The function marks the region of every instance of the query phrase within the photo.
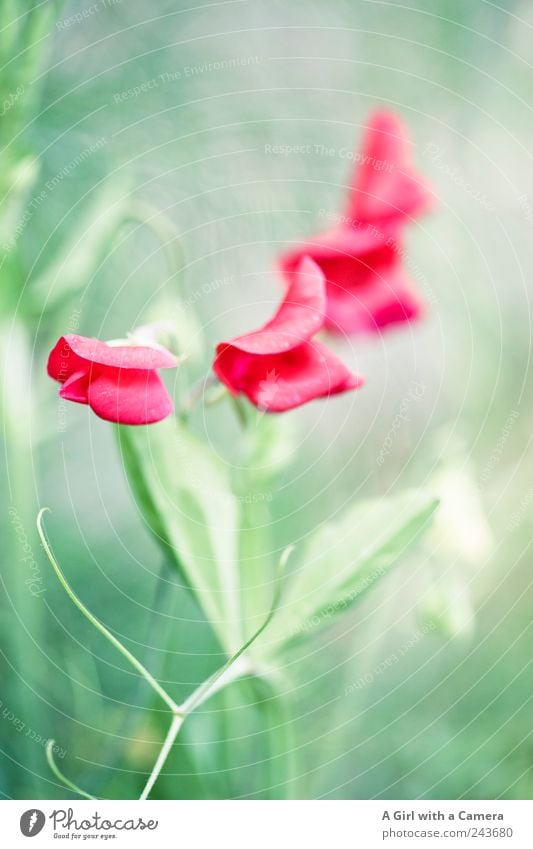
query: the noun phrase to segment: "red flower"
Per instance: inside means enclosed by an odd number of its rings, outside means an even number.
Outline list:
[[[412,167],[407,129],[399,117],[389,110],[380,110],[372,115],[363,141],[361,153],[356,156],[357,165],[347,207],[347,217],[360,222],[376,224],[380,229],[390,223],[405,224],[411,219],[427,211],[433,205],[433,196],[427,184]]]
[[[121,424],[142,425],[160,421],[170,414],[173,408],[172,401],[156,370],[160,368],[177,367],[177,359],[165,349],[141,346],[111,345],[96,339],[73,335],[67,335],[60,338],[50,354],[47,369],[52,378],[63,384],[59,393],[62,398],[87,405],[101,418]]]
[[[400,120],[392,112],[380,111],[371,118],[360,154],[356,156],[357,165],[345,215],[341,216],[338,226],[291,251],[280,260],[283,275],[291,275],[305,254],[315,260],[325,274],[327,295],[326,322],[329,329],[345,333],[367,331],[376,332],[389,325],[417,318],[422,313],[422,304],[402,267],[403,250],[399,240],[407,221],[427,210],[432,200],[429,190],[411,166],[406,133]]]
[[[342,362],[325,346],[311,338],[322,328],[325,318],[325,286],[323,273],[311,259],[304,258],[291,276],[291,282],[285,298],[274,317],[261,328],[218,345],[213,368],[220,380],[235,394],[242,393],[261,410],[271,412],[282,412],[301,405],[316,398],[324,397],[360,387],[364,381],[360,376],[352,374]]]

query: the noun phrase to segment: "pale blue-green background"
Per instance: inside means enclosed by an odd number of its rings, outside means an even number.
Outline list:
[[[417,166],[432,182],[441,201],[433,213],[410,227],[406,248],[412,268],[420,272],[429,309],[424,324],[378,338],[337,343],[338,353],[368,376],[364,392],[311,406],[292,415],[299,452],[269,494],[275,548],[299,539],[355,497],[429,484],[441,433],[461,441],[479,480],[490,464],[481,497],[494,538],[493,550],[466,576],[477,618],[471,635],[430,632],[382,674],[374,671],[420,629],[420,599],[426,585],[422,557],[414,553],[355,610],[310,646],[292,666],[293,796],[343,798],[528,798],[533,791],[531,725],[531,458],[530,308],[533,220],[533,121],[531,112],[533,7],[524,2],[411,2],[235,0],[216,3],[101,3],[95,12],[83,0],[65,5],[50,44],[41,113],[25,133],[26,144],[41,156],[43,186],[91,144],[96,149],[50,192],[22,236],[28,260],[44,264],[60,234],[74,224],[80,199],[107,175],[125,175],[137,197],[168,213],[181,235],[185,267],[175,289],[192,298],[207,340],[204,359],[187,367],[192,376],[206,373],[213,344],[267,316],[279,294],[273,263],[283,245],[324,227],[324,214],[341,210],[351,168],[345,152],[353,149],[371,109],[386,103],[400,113],[409,127]],[[57,432],[56,388],[42,378],[47,350],[60,330],[36,319],[34,360],[35,428],[51,432],[41,449],[33,449],[36,501],[54,509],[49,525],[57,554],[81,596],[182,696],[217,665],[217,645],[186,596],[157,580],[161,563],[124,483],[111,428],[78,406],[66,410],[66,432]],[[151,699],[57,589],[30,528],[47,592],[22,623],[6,603],[2,629],[19,643],[28,668],[12,670],[9,647],[0,661],[2,705],[9,707],[16,689],[26,725],[68,750],[62,766],[74,780],[100,797],[135,797],[156,754],[161,730]],[[245,707],[251,696],[244,685],[220,697],[192,719],[156,790],[161,797],[274,797],[282,793],[284,738],[271,743],[259,710]],[[152,304],[168,273],[154,236],[143,230],[119,244],[74,305],[80,312],[80,332],[106,339],[124,335]],[[62,797],[66,792],[50,779],[41,745],[21,746],[22,732],[0,717],[0,788],[5,797]],[[229,460],[239,433],[229,410],[196,421]],[[421,398],[411,404],[384,465],[377,467],[375,458],[414,379],[426,387]],[[272,154],[269,145],[312,145],[311,153]],[[346,688],[370,671],[373,683],[350,693]],[[517,413],[500,451],[502,428]],[[86,17],[67,26],[64,21],[85,9]],[[510,517],[519,511],[518,527],[509,531]],[[62,317],[68,330],[72,304]],[[145,83],[144,92],[121,95]]]

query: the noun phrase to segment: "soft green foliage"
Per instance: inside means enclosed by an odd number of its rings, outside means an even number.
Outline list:
[[[239,522],[238,502],[231,493],[228,475],[223,463],[211,450],[192,435],[187,427],[171,419],[153,426],[119,429],[120,444],[124,446],[123,458],[128,475],[149,526],[180,573],[185,583],[197,597],[222,644],[231,655],[243,641],[238,606],[237,541]]]
[[[71,607],[57,587],[33,526],[39,504],[53,507],[54,551],[89,608],[183,698],[225,661],[212,629],[184,588],[186,581],[164,563],[124,480],[119,453],[109,427],[75,404],[63,411],[44,368],[51,342],[68,329],[68,309],[49,309],[44,322],[40,304],[69,278],[86,244],[76,227],[110,175],[124,174],[134,199],[166,212],[186,258],[172,285],[183,306],[180,325],[206,345],[179,369],[179,393],[204,376],[216,342],[264,321],[280,291],[273,271],[280,249],[325,228],[342,207],[352,162],[346,159],[375,105],[390,104],[403,115],[410,130],[415,165],[433,183],[440,201],[433,214],[411,227],[406,245],[411,274],[428,302],[427,319],[407,332],[338,345],[345,359],[370,378],[352,407],[341,398],[252,426],[253,444],[244,462],[243,437],[228,405],[198,409],[189,426],[230,466],[241,515],[238,545],[240,573],[247,564],[243,633],[250,634],[260,619],[251,610],[268,610],[277,556],[291,541],[298,543],[288,569],[298,578],[314,533],[339,521],[347,505],[420,486],[434,493],[432,478],[440,458],[431,434],[442,427],[462,437],[495,547],[467,567],[453,554],[458,522],[448,525],[449,510],[438,509],[433,531],[401,558],[347,613],[280,654],[289,724],[249,679],[215,696],[188,724],[153,793],[164,798],[280,797],[285,792],[300,798],[531,798],[531,2],[218,2],[207,10],[199,5],[159,0],[147,11],[147,4],[115,2],[64,29],[50,17],[23,21],[24,9],[48,14],[59,8],[60,21],[93,5],[74,0],[62,4],[0,1],[1,90],[11,107],[1,117],[1,226],[2,245],[13,236],[31,201],[62,168],[98,139],[107,140],[34,209],[14,248],[0,258],[5,425],[10,429],[8,452],[2,444],[4,490],[21,520],[1,514],[0,793],[15,798],[64,798],[66,790],[53,778],[39,739],[60,738],[67,760],[56,754],[56,764],[80,786],[106,798],[138,798],[168,727],[155,699],[117,664],[112,648]],[[104,261],[97,245],[78,291],[64,292],[64,304],[81,307],[79,333],[113,339],[152,319],[173,319],[166,307],[152,316],[170,272],[147,226],[122,229]],[[391,451],[376,465],[412,379],[426,386],[393,434]],[[247,469],[265,468],[268,483],[259,492],[246,481]],[[267,145],[312,146],[306,152],[268,153]],[[296,781],[288,789],[283,752],[290,749]],[[42,595],[32,598],[26,582],[38,568]],[[155,79],[147,91],[116,102],[115,96]],[[277,431],[269,443],[254,443],[261,426]],[[181,354],[189,350],[189,332],[179,332]],[[294,592],[289,574],[283,604]],[[428,632],[428,620],[447,625]]]
[[[142,799],[148,798],[174,743],[176,737],[185,719],[201,705],[218,691],[242,676],[253,675],[260,679],[261,672],[248,663],[245,654],[268,627],[275,615],[280,604],[282,580],[288,558],[291,552],[289,547],[283,554],[278,565],[272,601],[267,616],[255,633],[240,646],[217,671],[207,678],[183,703],[178,705],[169,694],[135,656],[100,622],[75,593],[65,577],[52,551],[43,527],[43,515],[47,512],[47,508],[42,508],[37,518],[37,526],[42,545],[57,578],[70,600],[90,623],[127,661],[165,703],[170,708],[172,720],[166,737],[151,773],[140,797]],[[64,775],[58,767],[53,756],[55,740],[49,740],[46,746],[46,757],[53,774],[71,791],[87,799],[96,798],[80,788]]]
[[[244,433],[242,439],[243,464],[245,471],[245,478],[249,481],[252,476],[255,482],[270,482],[289,465],[297,450],[297,435],[289,417],[266,415],[256,410],[251,410],[249,426]]]
[[[438,502],[432,495],[414,491],[394,497],[358,502],[348,508],[339,520],[325,524],[310,536],[298,558],[298,564],[288,583],[282,611],[266,636],[267,651],[279,650],[278,642],[289,644],[295,640],[313,636],[322,628],[335,622],[338,616],[359,602],[387,573],[390,568],[405,556],[409,548],[428,527]]]
[[[119,432],[125,467],[145,520],[199,602],[222,644],[231,653],[238,644],[242,622],[260,620],[265,614],[265,592],[251,592],[246,576],[246,557],[241,546],[239,558],[237,543],[240,528],[253,541],[257,532],[260,545],[264,541],[259,527],[243,525],[237,499],[230,487],[230,478],[212,447],[197,440],[185,425],[168,421],[145,428],[121,428]],[[359,601],[365,594],[407,550],[426,528],[438,502],[433,496],[415,491],[395,497],[355,503],[337,522],[327,524],[310,537],[298,559],[299,563],[284,592],[282,609],[263,639],[263,650],[270,654],[296,638],[311,634]],[[271,445],[272,427],[263,425],[261,438],[256,437],[253,455],[256,460],[267,455]],[[256,585],[268,588],[268,582],[261,583],[256,573]],[[247,601],[245,611],[240,608],[243,598]]]
[[[76,207],[69,212],[60,228],[68,233],[68,237],[62,239],[59,249],[48,264],[32,281],[30,296],[33,300],[33,308],[38,312],[58,309],[67,300],[83,294],[84,288],[89,286],[123,227],[128,214],[130,201],[124,180],[110,178],[102,183],[94,192],[88,201],[81,205],[81,211]],[[68,221],[74,221],[74,226],[69,227]]]

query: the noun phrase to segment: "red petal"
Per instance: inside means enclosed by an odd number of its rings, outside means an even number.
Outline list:
[[[343,227],[325,234],[305,244],[302,248],[287,255],[282,260],[282,268],[286,274],[298,261],[299,251],[308,253],[319,265],[326,279],[327,304],[326,309],[326,324],[330,330],[349,334],[357,332],[376,332],[389,325],[418,318],[422,311],[422,303],[411,287],[401,268],[401,253],[398,243],[388,234],[371,225],[360,228]]]
[[[91,363],[125,369],[151,369],[176,367],[177,359],[169,352],[162,348],[154,348],[143,346],[118,346],[110,345],[97,339],[84,337],[76,335],[65,335],[59,339],[50,355],[48,363],[48,372],[51,377],[62,382],[68,378],[73,372],[83,368],[82,363],[87,367],[87,363]]]
[[[89,375],[87,370],[73,373],[64,383],[59,392],[61,398],[78,403],[88,403],[88,395]]]
[[[316,263],[307,257],[298,256],[285,273],[291,282],[285,299],[275,317],[259,330],[218,345],[213,368],[218,377],[234,394],[243,393],[260,409],[273,412],[281,412],[298,406],[316,398],[353,389],[363,384],[362,378],[352,374],[334,354],[321,344],[309,340],[323,326],[325,305],[324,278]]]
[[[327,325],[330,330],[349,334],[360,332],[376,333],[387,326],[418,319],[423,311],[423,303],[412,288],[406,276],[401,269],[399,262],[392,266],[378,266],[363,269],[355,260],[350,271],[349,263],[343,262],[341,268],[337,267],[333,261],[324,268],[328,283]]]
[[[304,256],[308,256],[323,270],[325,262],[331,259],[338,259],[344,257],[348,260],[357,257],[366,265],[374,265],[378,261],[384,263],[394,261],[398,251],[393,234],[398,228],[382,230],[373,225],[359,223],[359,226],[344,226],[321,234],[307,241],[294,250],[287,253],[281,258],[280,266],[283,273],[293,272]]]
[[[47,366],[47,370],[50,377],[59,382],[63,383],[69,379],[72,375],[88,370],[88,363],[74,352],[68,341],[69,337],[62,336],[58,341],[50,353]]]
[[[363,384],[363,378],[350,372],[347,368],[327,347],[316,341],[306,342],[296,348],[279,354],[260,356],[244,353],[235,349],[226,349],[217,360],[215,370],[220,379],[235,393],[243,392],[261,410],[272,412],[283,412],[315,399],[357,388]]]
[[[420,214],[432,205],[433,197],[427,184],[412,167],[407,133],[403,123],[398,116],[387,110],[376,112],[371,118],[363,142],[361,153],[357,157],[358,164],[355,174],[347,211],[348,216],[367,222],[395,218],[413,217]]]
[[[125,425],[143,425],[159,421],[167,417],[173,410],[172,401],[166,388],[156,372],[152,370],[103,368],[95,370],[88,389],[88,402],[93,411],[103,419]]]
[[[280,353],[295,347],[311,337],[323,326],[325,309],[325,292],[324,277],[317,265],[309,257],[303,257],[288,278],[290,284],[283,302],[274,317],[261,328],[250,333],[237,337],[227,344],[244,352],[263,355]]]

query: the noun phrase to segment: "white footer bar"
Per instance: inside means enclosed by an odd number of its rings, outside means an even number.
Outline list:
[[[394,801],[168,801],[141,802],[135,801],[2,801],[0,805],[1,845],[6,847],[31,846],[35,848],[72,844],[100,846],[135,847],[186,846],[201,849],[228,845],[233,849],[274,849],[344,847],[371,849],[375,847],[443,847],[500,847],[504,849],[533,849],[533,803],[529,801],[432,801],[426,802]]]

